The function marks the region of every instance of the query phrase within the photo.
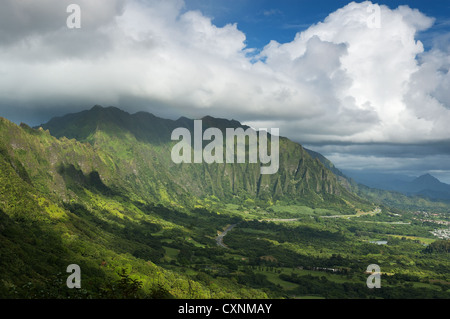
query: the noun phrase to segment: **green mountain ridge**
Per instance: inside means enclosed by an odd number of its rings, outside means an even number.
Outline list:
[[[253,199],[263,199],[267,200],[288,199],[294,201],[309,201],[319,206],[326,196],[327,201],[333,200],[344,208],[349,208],[341,199],[367,204],[339,184],[334,174],[307,153],[300,145],[285,138],[280,138],[280,168],[278,173],[271,176],[262,176],[258,171],[261,164],[188,164],[176,165],[171,162],[170,151],[175,142],[170,141],[171,132],[178,127],[184,127],[193,130],[193,120],[182,118],[176,121],[161,119],[151,114],[142,112],[131,115],[114,107],[104,108],[96,106],[90,110],[53,119],[41,126],[44,130],[48,129],[53,136],[77,139],[82,142],[88,142],[98,148],[108,151],[110,156],[123,156],[123,160],[141,165],[137,175],[148,174],[150,179],[165,179],[171,189],[183,190],[200,197],[212,195],[222,198],[231,199],[242,193]],[[241,127],[247,129],[236,120],[217,119],[206,115],[202,120],[204,129],[215,127],[220,129]],[[115,139],[121,139],[133,147],[138,141],[140,149],[125,152],[123,143],[119,145],[115,143]],[[155,186],[145,185],[154,193],[158,192]],[[133,175],[127,172],[125,179]],[[166,179],[160,174],[170,176]],[[152,156],[155,161],[148,161]],[[158,171],[158,178],[153,174]],[[188,186],[185,181],[190,181]]]
[[[280,168],[276,175],[260,175],[260,164],[176,164],[171,161],[171,148],[178,142],[170,140],[171,132],[179,126],[193,130],[193,120],[185,118],[174,120],[162,119],[145,112],[130,114],[116,108],[96,106],[89,110],[53,119],[35,129],[25,124],[17,125],[0,117],[0,270],[0,298],[249,298],[286,297],[296,293],[307,294],[303,289],[286,292],[285,287],[295,286],[298,279],[293,272],[306,266],[308,270],[335,268],[350,278],[354,293],[349,295],[332,281],[321,280],[322,284],[332,287],[334,292],[330,295],[326,288],[312,291],[322,296],[373,296],[357,284],[362,269],[372,262],[372,255],[378,253],[379,261],[390,260],[391,253],[406,250],[411,256],[423,247],[419,244],[399,243],[382,251],[365,241],[381,232],[391,232],[391,226],[348,222],[349,217],[375,215],[380,212],[373,203],[363,199],[341,184],[337,177],[317,159],[312,158],[302,146],[280,136]],[[420,263],[420,270],[432,279],[446,280],[445,255],[432,262]],[[82,268],[82,289],[69,290],[65,285],[67,265],[76,263]],[[245,127],[235,120],[217,119],[209,116],[203,118],[203,128]],[[225,230],[228,225],[239,225],[226,235],[228,248],[217,246],[216,236]],[[421,291],[408,289],[401,292],[407,296],[440,295],[432,290]],[[429,237],[430,225],[425,231],[414,225],[403,231]],[[279,277],[263,273],[263,267],[278,267]],[[383,290],[383,297],[397,297],[397,289]],[[389,265],[397,273],[396,263],[410,263],[409,259],[399,259]],[[292,224],[275,224],[273,218],[284,218]],[[381,215],[383,221],[392,217]],[[315,278],[301,277],[309,282]]]

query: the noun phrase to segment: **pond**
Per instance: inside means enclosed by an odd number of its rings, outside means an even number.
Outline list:
[[[389,242],[388,241],[384,241],[380,240],[381,241],[370,241],[370,243],[373,243],[379,245],[385,245]]]

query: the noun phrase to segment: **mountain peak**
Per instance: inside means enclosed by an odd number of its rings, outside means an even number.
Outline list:
[[[129,113],[114,106],[104,106],[96,104],[87,112],[102,112],[106,113],[115,114],[130,115]]]
[[[104,107],[100,105],[95,105],[89,110],[100,110],[104,109]]]
[[[209,116],[205,116],[201,119],[205,128],[208,127],[216,127],[223,130],[226,128],[237,128],[241,127],[245,129],[249,127],[244,125],[243,125],[238,121],[234,120],[234,119],[230,120],[222,118],[218,118],[214,117],[207,115]]]
[[[157,134],[149,134],[152,130],[156,131],[164,129],[163,124],[164,120],[156,117],[152,114],[147,112],[139,112],[133,115],[114,106],[104,107],[100,105],[94,105],[91,109],[51,119],[50,121],[41,126],[45,129],[49,129],[52,135],[59,137],[75,138],[81,141],[86,141],[92,138],[96,131],[101,130],[113,135],[122,134],[122,132],[131,132],[139,139],[147,139],[151,137],[157,138]]]
[[[423,175],[422,175],[415,179],[414,182],[440,182],[437,178],[428,173]]]

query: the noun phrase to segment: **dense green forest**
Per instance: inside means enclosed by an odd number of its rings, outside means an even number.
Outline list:
[[[260,164],[174,164],[170,159],[170,149],[174,145],[169,133],[178,125],[192,129],[192,121],[184,118],[174,121],[160,119],[146,112],[132,115],[114,108],[97,108],[55,119],[39,128],[31,128],[25,124],[18,126],[0,117],[0,285],[0,298],[450,298],[450,275],[449,239],[438,239],[432,232],[448,229],[450,207],[440,204],[440,210],[424,212],[416,210],[402,197],[389,196],[405,201],[405,207],[392,208],[381,196],[368,197],[345,184],[317,159],[312,158],[300,145],[284,138],[280,140],[280,171],[267,177],[259,174]],[[81,289],[68,289],[66,267],[75,263],[81,267]],[[366,268],[372,263],[381,267],[381,289],[368,289]],[[208,118],[206,127],[239,127],[239,122]],[[223,238],[220,246],[218,236],[230,225],[236,225]]]

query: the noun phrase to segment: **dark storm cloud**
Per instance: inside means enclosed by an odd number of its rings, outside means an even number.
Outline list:
[[[308,144],[307,147],[317,149],[326,154],[341,153],[343,152],[347,154],[365,156],[377,156],[397,158],[417,157],[417,158],[442,154],[446,154],[450,155],[450,139],[446,141],[439,141],[423,144],[397,144],[377,143],[359,144],[339,143],[325,142],[312,144]]]
[[[305,147],[321,153],[333,162],[339,168],[343,170],[368,172],[386,174],[402,174],[416,177],[429,172],[443,181],[450,184],[450,140],[443,141],[425,144],[413,144],[409,145],[401,144],[348,144],[344,143],[332,144],[314,144],[305,145]]]

